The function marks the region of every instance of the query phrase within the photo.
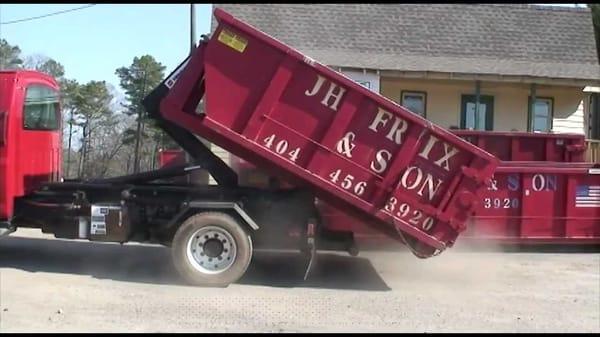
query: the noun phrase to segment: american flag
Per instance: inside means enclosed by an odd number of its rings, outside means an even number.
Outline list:
[[[595,186],[587,185],[578,185],[576,192],[576,200],[575,207],[600,207],[600,185],[593,185]]]

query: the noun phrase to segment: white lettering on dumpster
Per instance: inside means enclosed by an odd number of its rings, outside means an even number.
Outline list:
[[[397,209],[396,213],[393,212],[396,210],[396,205],[398,201],[395,197],[391,197],[388,201],[384,209],[388,213],[395,217],[402,219],[404,219],[409,216],[409,215],[413,215],[407,220],[412,224],[421,227],[423,230],[428,231],[433,227],[435,220],[431,217],[425,217],[423,221],[418,221],[423,217],[423,213],[419,210],[412,210],[412,214],[411,213],[411,209],[409,204],[405,203],[401,203]],[[419,222],[422,223],[419,226]]]
[[[557,177],[554,175],[535,174],[532,179],[532,187],[535,192],[543,190],[548,191],[557,191]]]
[[[444,149],[444,156],[433,163],[443,168],[447,171],[449,171],[449,166],[448,161],[450,158],[458,153],[458,149],[450,147],[447,143],[443,143]],[[429,155],[431,150],[434,145],[439,140],[435,136],[431,135],[423,151],[418,155],[422,157],[429,160]],[[450,148],[450,151],[447,150]]]
[[[390,159],[392,155],[388,150],[382,149],[377,152],[375,158],[376,162],[372,160],[370,168],[374,171],[379,174],[385,171],[387,167],[387,164]]]
[[[337,149],[338,153],[342,154],[349,158],[353,158],[351,152],[354,148],[356,145],[352,143],[356,135],[352,132],[348,132],[343,138],[338,141],[336,149]]]
[[[460,152],[458,148],[435,135],[432,128],[395,114],[378,106],[373,116],[368,117],[366,126],[370,131],[367,139],[360,139],[365,136],[362,130],[346,129],[332,146],[332,150],[346,158],[356,159],[360,161],[355,163],[357,167],[367,164],[370,171],[380,175],[384,174],[394,162],[396,156],[411,156],[398,161],[399,168],[405,170],[398,176],[394,175],[394,182],[398,188],[410,191],[429,202],[433,201],[443,189],[441,188],[447,176],[444,172],[450,172],[456,167]],[[347,89],[331,81],[324,76],[318,74],[311,87],[303,88],[304,97],[313,97],[321,104],[335,111],[339,109]],[[358,196],[363,196],[367,190],[367,181],[358,180],[357,175],[353,168],[344,168],[350,172],[345,172],[341,169],[335,168],[329,174],[328,181]],[[422,219],[423,213],[419,210],[411,210],[414,214],[408,214],[408,204],[403,204],[401,218],[411,216],[407,221],[413,224],[422,224],[422,228],[429,229],[433,226],[433,218]],[[387,143],[385,148],[371,148],[370,144],[377,144],[378,140],[369,139],[375,134]],[[415,143],[410,150],[399,149],[397,145],[406,145],[407,141]],[[411,133],[410,126],[417,128],[418,132]],[[410,162],[404,162],[408,158]],[[430,163],[424,163],[423,159]],[[362,158],[366,159],[364,164]]]
[[[350,174],[346,174],[345,177],[341,169],[338,169],[330,174],[329,173],[330,181],[336,185],[340,181],[339,185],[346,190],[350,190],[354,192],[357,196],[361,196],[367,188],[367,183],[364,181],[354,182],[354,176]],[[342,174],[342,176],[339,175]]]
[[[449,162],[450,158],[458,154],[458,150],[444,142],[442,142],[444,150],[444,155],[440,158],[436,160],[430,160],[430,154],[432,149],[439,140],[435,136],[431,135],[422,151],[418,155],[425,159],[433,161],[436,165],[441,167],[447,171],[450,171],[450,167]],[[379,174],[385,171],[392,156],[390,152],[386,150],[380,150],[376,152],[374,161],[371,161],[371,169],[375,172]],[[376,127],[379,122],[371,124]]]
[[[492,191],[497,191],[498,189],[497,185],[498,181],[495,179],[491,179],[491,183],[490,186],[488,186],[487,190]]]
[[[297,160],[300,154],[300,147],[297,147],[291,151],[287,152],[289,148],[289,144],[287,140],[283,139],[277,139],[275,134],[270,135],[272,136],[267,137],[262,141],[265,147],[272,150],[274,149],[276,153],[294,162]]]
[[[403,144],[402,143],[402,136],[406,131],[408,129],[408,125],[406,121],[398,117],[394,117],[394,122],[392,126],[386,136],[387,139],[394,142],[399,145]],[[379,108],[378,112],[369,127],[369,129],[377,133],[379,126],[385,127],[388,121],[393,117],[392,114],[380,108]]]
[[[409,190],[419,188],[417,192],[418,196],[423,196],[423,192],[426,187],[428,192],[427,195],[430,202],[433,199],[443,181],[439,179],[434,180],[434,178],[431,174],[427,173],[424,175],[422,170],[418,167],[414,166],[411,166],[404,172],[401,178],[400,182],[403,187]],[[410,179],[411,177],[415,180]]]
[[[389,121],[393,119],[394,121],[387,132],[385,137],[389,140],[399,145],[403,144],[403,136],[408,129],[408,123],[403,119],[393,115],[389,112],[379,108],[375,116],[368,127],[373,132],[378,133],[387,126]],[[433,159],[434,164],[443,168],[447,171],[450,171],[449,160],[460,152],[455,148],[445,142],[441,142],[438,138],[431,134],[430,134],[428,139],[419,155],[421,157],[430,161],[430,154],[432,150],[438,143],[442,144],[444,151],[444,155],[440,158]],[[376,160],[380,163],[380,158]],[[382,173],[381,172],[374,169],[378,173]]]
[[[343,96],[346,91],[346,89],[332,82],[331,82],[328,90],[321,103],[335,111],[337,111],[340,102]],[[313,87],[310,91],[306,89],[305,94],[307,96],[315,96],[319,92],[326,80],[323,76],[317,75],[317,79]],[[331,104],[329,103],[333,97],[333,101]]]
[[[515,198],[484,198],[484,208],[488,209],[492,208],[497,209],[501,208],[506,209],[515,208],[519,208],[519,199]]]

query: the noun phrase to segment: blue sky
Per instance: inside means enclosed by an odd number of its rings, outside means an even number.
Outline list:
[[[134,57],[146,54],[152,55],[167,68],[167,73],[174,69],[188,54],[190,46],[190,4],[184,4],[98,4],[92,7],[39,19],[11,24],[0,25],[0,37],[21,48],[23,57],[34,54],[41,54],[52,58],[64,65],[67,78],[74,78],[81,82],[93,80],[104,80],[119,88],[119,81],[114,71],[119,67],[130,65]],[[0,4],[0,23],[81,7],[87,4]],[[196,38],[210,31],[210,20],[212,13],[212,4],[196,4]]]

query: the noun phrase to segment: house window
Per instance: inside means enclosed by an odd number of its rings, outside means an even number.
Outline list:
[[[401,91],[401,105],[406,108],[410,111],[425,118],[426,116],[426,97],[427,97],[425,92],[407,91]]]
[[[529,97],[528,104],[529,109],[528,110],[528,130],[531,132],[549,132],[552,128],[553,104],[553,99],[551,98],[536,97],[536,101],[533,107],[533,112],[532,110],[531,97]]]
[[[367,88],[367,89],[371,89],[371,83],[368,81],[358,80],[356,80],[354,81],[361,85]]]
[[[479,110],[476,117],[476,95],[462,95],[461,104],[461,129],[480,130],[486,130],[488,131],[493,130],[493,119],[494,97],[486,95],[479,95]]]
[[[32,85],[27,88],[23,116],[24,129],[31,130],[58,130],[60,126],[60,119],[58,106],[59,104],[58,93],[54,90],[46,86],[40,85]]]

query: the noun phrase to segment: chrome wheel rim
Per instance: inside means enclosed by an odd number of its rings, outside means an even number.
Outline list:
[[[235,260],[237,251],[237,246],[232,235],[221,227],[213,226],[206,226],[196,231],[190,238],[187,245],[187,258],[194,268],[203,273],[208,274],[216,274],[224,272],[230,268]]]

